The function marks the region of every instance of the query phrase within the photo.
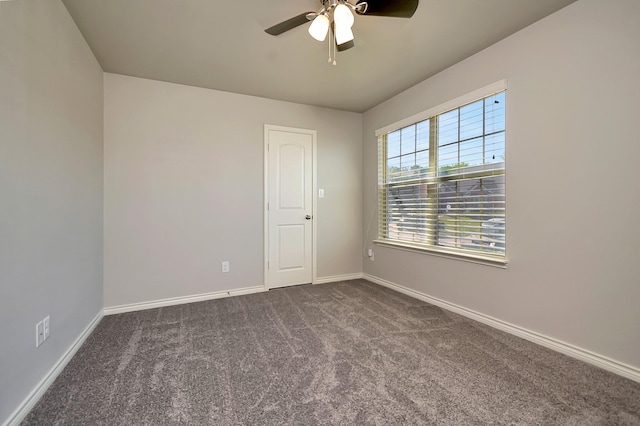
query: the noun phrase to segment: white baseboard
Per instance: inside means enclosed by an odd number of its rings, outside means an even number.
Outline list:
[[[363,278],[374,283],[390,288],[399,292],[477,321],[553,350],[596,366],[640,383],[640,369],[573,345],[535,332],[446,301],[428,295],[368,274],[363,274]]]
[[[351,280],[358,279],[363,279],[363,273],[353,273],[355,274],[350,274],[331,276],[324,277],[318,278],[317,277],[313,284],[322,284],[334,282]]]
[[[45,376],[18,407],[9,417],[3,426],[16,426],[23,421],[28,414],[69,362],[88,337],[93,331],[103,317],[102,309],[83,331],[67,350]]]
[[[121,305],[104,308],[104,315],[110,315],[143,310],[169,306],[184,304],[241,295],[267,291],[264,286],[255,286],[231,290],[214,292],[201,294],[177,297],[144,302]]]

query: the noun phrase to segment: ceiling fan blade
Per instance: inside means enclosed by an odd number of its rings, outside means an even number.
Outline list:
[[[350,41],[349,41],[340,45],[337,45],[337,50],[340,52],[344,51],[351,48],[355,46],[355,44],[353,40],[352,40]]]
[[[356,4],[366,3],[367,5],[363,13],[356,11],[362,15],[369,16],[379,16],[392,17],[409,18],[413,16],[418,6],[419,0],[358,0]]]
[[[314,16],[316,12],[306,12],[292,18],[275,25],[265,30],[269,34],[276,36],[306,23],[310,21],[307,16]]]

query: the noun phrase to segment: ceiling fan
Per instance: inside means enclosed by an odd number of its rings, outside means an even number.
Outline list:
[[[312,37],[319,41],[324,41],[327,35],[333,36],[338,51],[344,51],[354,46],[354,37],[351,28],[354,22],[354,11],[357,15],[408,18],[412,17],[418,6],[419,0],[355,0],[354,4],[346,0],[320,0],[322,7],[316,12],[306,12],[275,25],[265,30],[269,34],[276,36],[311,21],[309,32]]]

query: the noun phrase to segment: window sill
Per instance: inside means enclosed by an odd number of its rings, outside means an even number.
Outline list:
[[[506,269],[508,261],[505,259],[501,259],[487,256],[466,254],[455,253],[444,248],[427,248],[423,246],[413,245],[409,243],[401,243],[393,241],[377,239],[372,242],[375,244],[396,249],[435,256],[458,260],[478,264]]]

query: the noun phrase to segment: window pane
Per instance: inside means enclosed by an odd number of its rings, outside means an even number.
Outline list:
[[[504,176],[497,176],[489,178],[485,178],[481,180],[481,209],[477,214],[482,220],[481,231],[479,237],[474,242],[474,249],[479,249],[484,252],[497,253],[504,253],[505,249],[505,180]]]
[[[494,164],[498,167],[501,163],[504,168],[505,156],[505,133],[502,132],[485,137],[485,155],[484,162],[488,164]]]
[[[483,134],[483,100],[478,101],[460,108],[460,140],[464,140],[480,136]]]
[[[403,178],[412,178],[414,173],[415,163],[415,155],[416,154],[412,153],[408,155],[404,155],[400,157],[400,166],[402,173]]]
[[[397,180],[401,177],[400,172],[401,172],[400,163],[400,158],[396,157],[387,161],[387,180],[391,182]]]
[[[474,251],[496,253],[505,251],[505,222],[504,218],[505,194],[504,176],[493,176],[495,177],[440,183],[438,189],[439,196],[438,203],[438,245],[461,248]]]
[[[444,145],[449,143],[458,141],[458,110],[456,110],[443,114],[438,117],[438,145]]]
[[[469,167],[481,165],[483,164],[483,137],[478,138],[463,142],[461,142],[460,147],[460,167]]]
[[[473,230],[467,228],[472,224],[472,219],[465,215],[464,204],[460,192],[460,182],[445,182],[438,185],[438,209],[439,213],[438,220],[438,233],[437,244],[441,246],[450,247],[461,247],[467,239],[466,235]]]
[[[501,175],[480,179],[483,201],[481,214],[485,220],[490,217],[493,218],[504,218],[505,212],[505,175]]]
[[[419,168],[421,177],[425,177],[428,175],[429,163],[429,150],[425,150],[425,151],[418,152],[416,155],[416,166]]]
[[[408,155],[404,155],[400,157],[401,164],[400,168],[404,171],[408,170],[415,165],[415,154],[413,153]]]
[[[427,184],[415,184],[390,187],[387,193],[387,227],[388,238],[399,240],[408,241],[421,242],[426,241],[426,216]]]
[[[503,92],[485,99],[485,134],[501,131],[505,131],[505,92]]]
[[[445,172],[456,168],[459,162],[458,155],[458,150],[459,144],[450,144],[452,145],[443,146],[438,148],[438,169],[440,173]]]
[[[430,139],[430,120],[425,120],[417,124],[416,141],[416,151],[420,151],[429,149]]]
[[[415,144],[416,128],[413,124],[412,126],[406,127],[400,130],[401,134],[401,153],[402,155],[410,153],[415,152]]]
[[[391,158],[396,157],[400,155],[400,131],[395,131],[387,135],[387,158]]]

